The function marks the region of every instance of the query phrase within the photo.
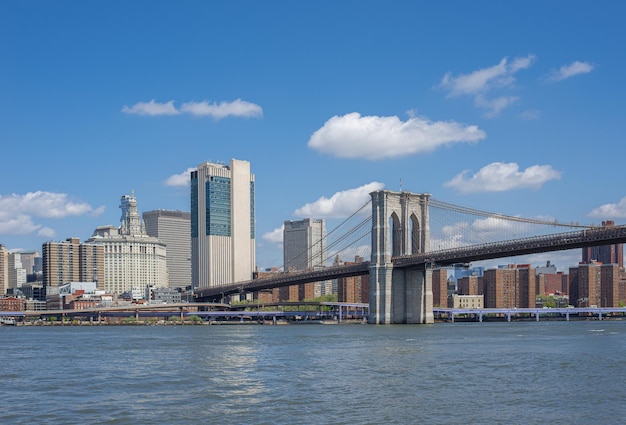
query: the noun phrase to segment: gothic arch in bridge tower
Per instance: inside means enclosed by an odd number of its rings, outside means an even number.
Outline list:
[[[429,194],[416,194],[408,192],[377,191],[371,193],[372,203],[372,249],[370,267],[370,323],[432,323],[432,283],[430,270],[393,269],[392,257],[429,252],[430,235],[429,220]]]

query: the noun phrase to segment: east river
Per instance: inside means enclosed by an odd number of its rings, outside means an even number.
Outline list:
[[[326,325],[109,326],[0,327],[0,424],[13,424],[381,424],[626,424],[626,321],[593,321],[461,323],[439,323],[432,325]]]

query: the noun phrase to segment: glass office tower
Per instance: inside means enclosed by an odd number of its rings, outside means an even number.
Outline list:
[[[255,268],[255,196],[254,175],[250,173],[250,162],[232,159],[229,165],[205,162],[198,165],[197,171],[191,171],[191,240],[192,280],[193,288],[203,288],[219,286],[252,279]]]

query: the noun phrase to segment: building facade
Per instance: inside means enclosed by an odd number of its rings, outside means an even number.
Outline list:
[[[4,296],[7,292],[8,286],[8,257],[9,253],[5,246],[0,244],[0,296]]]
[[[43,280],[44,288],[58,288],[67,283],[72,282],[94,282],[97,288],[103,290],[105,285],[104,264],[104,251],[103,247],[90,243],[81,243],[79,238],[69,238],[65,241],[57,242],[50,241],[42,244]]]
[[[575,268],[570,268],[569,289],[570,305],[577,307],[618,307],[623,306],[626,302],[626,272],[615,263],[611,264],[603,264],[596,261],[592,261],[587,264],[581,263]]]
[[[191,286],[191,216],[190,212],[162,210],[156,210],[143,213],[143,220],[146,232],[149,236],[154,237],[166,244],[167,257],[166,261],[167,265],[169,287],[176,289],[184,289]]]
[[[484,306],[487,308],[534,308],[536,304],[537,289],[536,278],[536,270],[528,264],[515,265],[514,263],[494,269],[485,271],[483,276],[484,294]]]
[[[8,288],[19,288],[27,282],[27,271],[22,262],[22,253],[18,252],[9,253],[8,259],[9,275],[9,283]]]
[[[570,268],[570,276],[574,276],[575,278],[571,285],[576,285],[576,289],[572,292],[577,295],[575,299],[570,299],[570,303],[576,307],[580,307],[601,306],[601,264],[597,262],[593,261],[588,264],[580,264],[575,273]]]
[[[205,162],[198,165],[197,171],[191,171],[191,269],[193,288],[204,288],[230,284],[234,282],[251,280],[255,271],[256,262],[255,241],[256,236],[255,213],[255,177],[250,171],[250,162],[232,159],[229,165]]]
[[[432,274],[432,281],[433,303],[433,307],[448,307],[448,270],[445,268],[440,268],[438,269],[433,269]]]
[[[364,275],[347,277],[337,279],[337,301],[347,303],[369,303],[369,293],[370,289],[369,278],[369,274]],[[363,257],[356,256],[354,262],[350,262],[342,263],[348,265],[361,263],[364,261]]]
[[[305,219],[296,221],[290,220],[284,222],[283,240],[284,252],[284,268],[286,272],[313,270],[317,268],[325,266],[326,256],[326,228],[324,219],[315,219],[307,218]]]
[[[323,268],[326,264],[326,233],[325,220],[307,218],[302,220],[288,220],[284,222],[283,237],[283,267],[286,272],[308,271]],[[332,294],[332,282],[315,282],[299,285],[289,289],[289,301],[299,301]]]
[[[116,297],[135,288],[143,291],[147,286],[162,287],[168,287],[168,278],[166,260],[166,245],[155,238],[147,235],[141,221],[137,206],[137,201],[133,193],[129,195],[122,195],[120,206],[122,211],[120,227],[116,233],[112,230],[112,226],[103,226],[98,228],[87,242],[102,247],[104,257],[103,266],[104,274],[103,278],[104,282],[103,289]]]

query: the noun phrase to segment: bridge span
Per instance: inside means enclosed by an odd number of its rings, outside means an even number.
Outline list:
[[[394,257],[391,260],[395,268],[407,268],[424,270],[428,267],[435,267],[522,255],[571,249],[620,243],[626,243],[626,225],[611,227],[601,227],[551,235],[511,240],[497,243],[486,244]],[[287,286],[355,276],[366,275],[370,273],[370,261],[365,261],[357,264],[333,266],[318,270],[302,272],[277,272],[271,277],[239,282],[223,286],[197,289],[194,295],[198,300],[207,301],[219,301],[226,296]]]
[[[441,266],[538,253],[622,243],[626,242],[626,225],[608,227],[572,226],[585,228],[580,230],[487,243],[482,243],[437,250],[431,250],[430,205],[430,195],[388,191],[371,192],[372,204],[371,259],[360,263],[329,267],[314,271],[298,272],[279,272],[268,278],[238,282],[222,286],[195,289],[194,295],[198,300],[215,302],[223,300],[226,296],[287,286],[369,274],[370,280],[370,323],[380,324],[401,323],[433,323],[432,286],[432,269]],[[491,217],[501,221],[504,216],[498,214]],[[524,221],[518,218],[511,217],[512,221]]]

